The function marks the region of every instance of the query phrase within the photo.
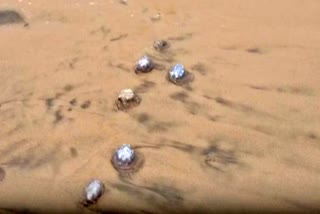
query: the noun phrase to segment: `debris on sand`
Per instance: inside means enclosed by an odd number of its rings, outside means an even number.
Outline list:
[[[169,47],[169,43],[167,41],[163,40],[158,40],[154,42],[153,45],[154,49],[160,52],[168,48]]]
[[[117,100],[116,101],[116,105],[118,109],[118,110],[125,111],[140,104],[141,100],[141,98],[131,89],[123,89],[118,96]]]

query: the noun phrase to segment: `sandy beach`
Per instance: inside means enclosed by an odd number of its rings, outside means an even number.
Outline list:
[[[2,0],[0,10],[11,10],[21,14],[24,20],[11,23],[0,22],[0,213],[197,213],[282,211],[320,213],[320,1],[314,0],[248,0],[244,1],[200,0],[151,1],[143,0],[57,0],[53,1],[33,0]],[[113,152],[123,144],[131,144],[144,158],[144,164],[139,171],[129,176],[121,176],[111,163]],[[86,208],[79,205],[85,185],[95,177],[104,183],[106,191],[96,204]],[[118,94],[123,88],[132,88],[141,98],[141,104],[125,112],[119,111],[114,104]],[[178,86],[166,81],[167,72],[175,63],[182,63],[195,79],[187,85]],[[149,73],[138,75],[133,71],[137,60],[147,53],[163,69],[154,69]],[[160,39],[167,40],[171,46],[161,53],[153,48],[153,42]]]

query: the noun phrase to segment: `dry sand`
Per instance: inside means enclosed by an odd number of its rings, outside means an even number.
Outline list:
[[[17,24],[1,24],[0,29],[0,92],[0,213],[24,212],[35,213],[88,213],[114,211],[128,211],[140,213],[155,213],[271,210],[302,211],[320,211],[320,1],[316,0],[235,0],[231,1],[215,0],[164,0],[160,1],[130,0],[125,4],[115,0],[57,0],[53,1],[35,0],[1,0],[1,9],[13,9],[22,14],[29,25]],[[134,63],[146,52],[167,69],[175,63],[183,63],[195,76],[195,80],[187,87],[181,87],[168,83],[165,78],[166,70],[156,70],[144,75],[136,75],[133,70]],[[144,168],[130,177],[120,177],[110,162],[113,151],[123,143],[131,144],[145,156]],[[85,209],[79,206],[83,188],[92,178],[99,178],[104,182],[107,190],[96,205]],[[114,101],[121,90],[128,87],[135,89],[142,99],[141,104],[127,112],[116,111]],[[158,39],[167,39],[171,45],[165,53],[159,53],[152,49],[152,42]]]

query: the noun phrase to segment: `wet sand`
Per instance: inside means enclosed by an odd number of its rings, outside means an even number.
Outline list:
[[[0,128],[0,213],[72,213],[118,212],[153,213],[240,211],[320,211],[320,18],[320,2],[315,0],[300,1],[296,0],[268,1],[177,0],[169,1],[128,0],[127,4],[114,0],[69,1],[10,0],[1,2],[1,10],[12,9],[23,15],[27,25],[20,21],[15,24],[4,23],[0,25]],[[129,177],[120,176],[111,163],[113,151],[124,143],[133,145],[145,158],[144,167]],[[106,191],[95,206],[84,208],[79,206],[84,187],[93,177],[104,181]],[[167,70],[175,63],[182,63],[196,78],[187,86],[177,86],[165,80]],[[141,104],[127,112],[117,111],[114,102],[122,88],[134,88],[142,100]],[[165,68],[143,75],[136,75],[133,68],[137,60],[146,53]],[[153,40],[164,39],[170,43],[170,48],[160,53],[153,49]]]

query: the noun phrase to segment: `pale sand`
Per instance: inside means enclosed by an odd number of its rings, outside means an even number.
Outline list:
[[[128,0],[127,6],[116,0],[57,0],[53,1],[35,0],[1,1],[1,9],[13,9],[23,14],[30,25],[24,28],[22,24],[0,26],[0,92],[0,164],[2,169],[0,177],[0,212],[26,211],[43,213],[62,212],[127,211],[156,213],[229,210],[263,210],[320,211],[320,0],[245,0],[224,1],[220,0],[164,0],[160,1],[138,0]],[[168,83],[165,78],[166,71],[155,70],[148,74],[136,76],[133,69],[136,61],[146,52],[167,69],[175,63],[181,63],[196,76],[190,87],[181,87]],[[120,178],[110,162],[114,150],[124,142],[136,146],[146,159],[143,168],[129,178]],[[106,192],[95,206],[85,210],[78,206],[84,187],[92,178],[100,178],[106,186]],[[128,87],[135,89],[142,99],[141,104],[127,112],[116,112],[114,101],[121,90]],[[155,39],[166,39],[172,44],[166,53],[160,54],[153,50],[152,44]],[[160,12],[160,20],[150,20]]]

